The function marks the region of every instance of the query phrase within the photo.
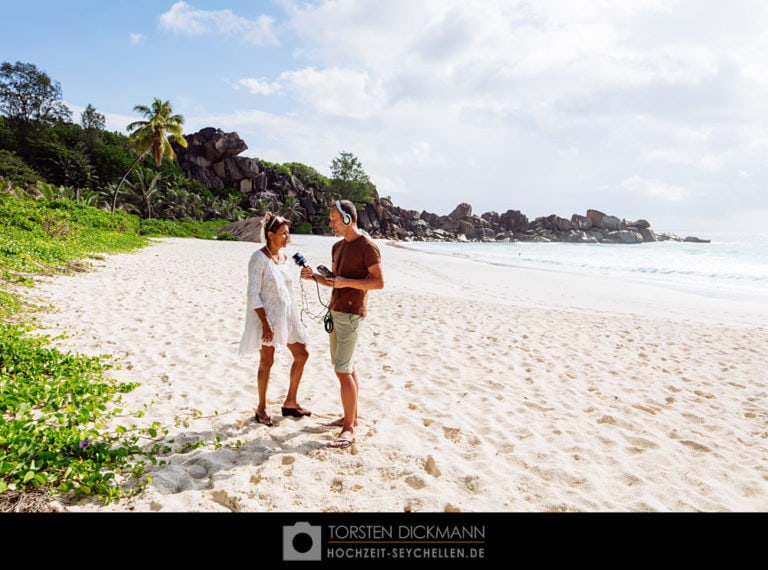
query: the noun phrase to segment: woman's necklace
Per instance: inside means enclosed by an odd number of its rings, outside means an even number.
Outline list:
[[[268,252],[270,256],[270,259],[276,264],[278,264],[279,259],[276,260],[274,255],[271,250],[268,243],[264,245],[266,246],[265,247]]]

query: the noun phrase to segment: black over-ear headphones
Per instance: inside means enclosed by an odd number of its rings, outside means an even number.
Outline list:
[[[350,224],[352,220],[351,216],[347,212],[343,210],[341,204],[339,200],[338,201],[337,199],[335,204],[337,208],[341,215],[342,222],[345,226]]]

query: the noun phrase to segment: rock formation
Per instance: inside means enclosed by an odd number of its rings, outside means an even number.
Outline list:
[[[375,238],[422,241],[513,241],[560,241],[584,243],[606,242],[627,244],[668,240],[708,242],[695,237],[681,238],[673,234],[656,234],[646,220],[629,221],[592,209],[587,210],[585,215],[574,214],[568,219],[553,215],[530,220],[518,210],[508,210],[502,214],[487,212],[479,216],[473,214],[471,204],[459,203],[450,214],[442,216],[424,211],[407,210],[394,206],[390,200],[381,197],[374,191],[374,201],[358,212],[358,225]],[[295,228],[303,220],[309,223],[312,233],[325,234],[328,230],[327,218],[329,209],[338,197],[319,184],[305,184],[295,176],[279,172],[255,159],[237,156],[249,148],[237,133],[228,133],[209,127],[186,137],[187,148],[174,145],[179,164],[189,178],[196,179],[212,190],[234,188],[246,195],[249,205],[257,211],[265,209],[276,211],[292,196],[298,205],[296,219],[291,219]],[[230,224],[222,230],[239,240],[259,241],[260,217]]]

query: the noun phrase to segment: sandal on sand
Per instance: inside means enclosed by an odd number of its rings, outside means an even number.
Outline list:
[[[296,408],[282,407],[281,410],[282,416],[287,417],[296,417],[300,418],[306,416],[311,416],[311,411],[304,409],[300,406]]]
[[[272,418],[268,415],[261,416],[257,411],[254,418],[257,423],[262,424],[268,426],[273,426]]]
[[[327,445],[332,448],[343,449],[350,447],[355,441],[354,436],[345,436],[342,434],[333,441]]]

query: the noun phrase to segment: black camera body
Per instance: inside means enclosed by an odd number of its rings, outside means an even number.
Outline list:
[[[332,271],[325,266],[323,265],[318,265],[317,268],[317,272],[324,277],[329,278],[335,278],[336,276]]]

